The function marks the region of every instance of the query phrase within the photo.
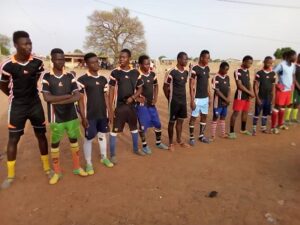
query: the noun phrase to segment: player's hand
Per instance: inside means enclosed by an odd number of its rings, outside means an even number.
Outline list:
[[[145,98],[143,96],[139,96],[136,100],[138,102],[143,104],[145,102]]]
[[[231,104],[229,103],[231,103],[229,97],[226,101],[227,106]]]
[[[192,100],[190,104],[191,110],[195,110],[196,106],[195,102],[193,101]]]
[[[257,97],[256,102],[258,105],[262,105],[262,102],[260,98],[258,98]]]
[[[131,104],[133,101],[134,100],[133,97],[129,97],[126,101],[126,104]]]
[[[252,98],[256,97],[255,96],[253,92],[250,92],[250,97]]]
[[[82,120],[82,125],[86,130],[89,126],[89,124],[87,119],[85,118],[83,119]]]

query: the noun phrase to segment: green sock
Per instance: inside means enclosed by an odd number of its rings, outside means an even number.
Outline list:
[[[285,113],[285,121],[290,121],[290,117],[292,109],[293,108],[286,108]]]
[[[298,114],[298,107],[297,109],[293,109],[292,112],[292,120],[297,120]]]

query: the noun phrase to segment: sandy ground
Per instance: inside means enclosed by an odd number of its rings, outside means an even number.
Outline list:
[[[64,178],[56,186],[50,186],[46,177],[42,172],[37,145],[30,124],[27,124],[26,132],[20,143],[16,167],[17,173],[16,181],[10,189],[0,191],[0,225],[96,225],[100,224],[135,225],[186,225],[256,225],[271,224],[294,225],[300,224],[299,208],[300,204],[300,164],[299,141],[300,126],[291,126],[290,130],[283,132],[277,136],[259,133],[257,137],[248,137],[239,135],[237,140],[227,140],[218,138],[215,142],[209,145],[199,143],[192,149],[182,149],[177,147],[175,152],[162,151],[154,148],[154,136],[153,132],[148,133],[148,140],[153,150],[153,155],[146,157],[139,157],[132,154],[131,141],[128,130],[119,136],[117,149],[119,164],[111,169],[106,168],[99,163],[99,150],[95,141],[94,145],[93,158],[96,174],[85,179],[71,174],[71,156],[66,139],[61,147]],[[7,99],[1,92],[0,125],[0,152],[4,153],[7,140],[6,122],[7,118]],[[160,88],[160,98],[157,106],[159,110],[163,127],[163,141],[167,142],[167,135],[166,131],[168,110],[167,103]],[[4,179],[6,175],[5,159],[1,159],[0,164],[0,181]],[[160,78],[160,86],[162,88],[163,72],[166,67],[160,67],[158,71]],[[183,139],[188,140],[188,122],[186,119]],[[218,195],[214,198],[208,198],[207,194],[212,191],[217,191]],[[212,72],[216,72],[217,64],[212,64],[211,68]],[[267,213],[271,214],[273,220],[265,217]],[[250,128],[250,116],[247,128]],[[238,66],[234,64],[233,69]],[[194,132],[198,133],[199,128]],[[84,161],[82,156],[82,166]]]

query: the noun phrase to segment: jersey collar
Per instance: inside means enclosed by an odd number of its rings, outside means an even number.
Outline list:
[[[88,70],[87,70],[86,74],[91,77],[95,78],[99,78],[100,77],[100,73],[98,71],[97,76],[92,75]]]
[[[11,59],[12,63],[16,63],[22,65],[27,65],[29,62],[33,60],[33,55],[30,55],[30,56],[27,62],[23,63],[18,62],[16,59],[16,55],[12,55]]]
[[[183,71],[181,70],[176,66],[175,65],[175,70],[179,71],[180,73],[184,73],[185,72],[185,68]]]
[[[63,73],[59,76],[54,73],[53,68],[51,68],[50,73],[50,75],[52,75],[60,79],[62,77],[66,74],[68,73],[64,70],[66,69],[63,69]]]

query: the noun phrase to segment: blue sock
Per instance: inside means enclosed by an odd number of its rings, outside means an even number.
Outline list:
[[[261,120],[261,124],[264,128],[267,124],[267,116],[262,116]]]
[[[113,156],[115,156],[115,152],[116,142],[116,135],[114,135],[110,134],[109,138],[110,136],[110,154],[111,158]]]
[[[133,146],[133,151],[136,151],[134,152],[138,151],[138,132],[133,131],[132,133],[131,131]]]

